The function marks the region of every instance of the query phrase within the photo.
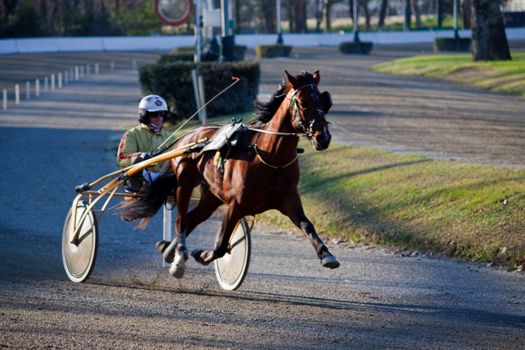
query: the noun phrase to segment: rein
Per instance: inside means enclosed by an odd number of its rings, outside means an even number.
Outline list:
[[[265,165],[271,168],[278,170],[286,168],[291,165],[297,161],[298,155],[296,154],[294,158],[289,162],[283,165],[279,166],[273,165],[265,161],[260,154],[256,143],[255,145],[254,143],[253,147],[256,155],[259,160]]]
[[[250,127],[247,127],[246,129],[257,132],[271,135],[284,136],[294,136],[298,137],[303,136],[307,136],[307,133],[303,133],[285,132],[281,132],[269,131],[262,129]]]

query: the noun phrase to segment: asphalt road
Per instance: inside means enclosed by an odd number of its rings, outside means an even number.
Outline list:
[[[144,231],[139,231],[107,212],[100,224],[100,249],[94,272],[86,283],[76,284],[68,280],[61,266],[60,239],[63,221],[74,194],[74,186],[114,170],[114,143],[124,128],[134,124],[135,105],[140,97],[135,71],[120,71],[95,76],[0,114],[0,146],[4,170],[0,182],[0,345],[6,348],[272,348],[295,349],[316,348],[523,349],[525,342],[525,282],[523,274],[436,257],[410,256],[378,248],[326,241],[341,263],[339,270],[322,269],[305,237],[298,236],[292,228],[284,232],[257,225],[253,234],[253,251],[249,274],[240,290],[228,293],[219,288],[211,266],[205,268],[189,261],[187,275],[181,280],[172,279],[163,267],[153,244],[161,237],[159,217]],[[294,60],[263,61],[262,95],[274,90],[284,69],[292,70],[317,64],[322,76],[322,83],[334,96],[334,129],[346,130],[353,144],[367,130],[375,130],[378,116],[371,113],[368,127],[364,113],[355,113],[366,106],[365,86],[385,88],[393,81],[364,71],[364,66],[383,57],[339,57],[337,61],[320,66],[320,58],[335,59],[335,53],[305,50]],[[490,99],[504,107],[510,103],[504,97],[445,83],[441,90],[429,81],[427,87],[447,100],[466,92],[470,99]],[[211,247],[218,218],[207,222],[188,239],[190,249]],[[401,83],[391,95],[411,96],[413,90],[404,91]],[[346,109],[350,124],[339,123]],[[514,114],[502,116],[511,126]],[[423,114],[430,107],[422,103],[418,108]],[[452,103],[449,115],[459,115]],[[416,111],[415,101],[411,101],[410,109]],[[413,79],[410,84],[422,84],[420,80]],[[396,104],[402,106],[406,103],[401,98]],[[335,133],[339,141],[345,133]]]

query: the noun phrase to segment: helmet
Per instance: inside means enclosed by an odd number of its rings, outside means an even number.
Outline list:
[[[138,107],[139,113],[139,122],[146,124],[149,122],[149,113],[158,112],[164,112],[163,115],[165,121],[168,110],[169,112],[169,107],[166,102],[163,98],[157,95],[149,95],[144,97],[143,97],[139,103]]]

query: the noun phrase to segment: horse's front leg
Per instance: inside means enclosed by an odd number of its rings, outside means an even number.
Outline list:
[[[305,215],[300,198],[297,192],[285,197],[280,208],[278,208],[280,212],[289,217],[291,221],[307,235],[315,250],[323,266],[332,269],[341,266],[336,257],[331,254],[326,246],[317,233],[312,223]]]
[[[191,254],[196,261],[204,265],[207,265],[214,260],[223,256],[227,253],[231,236],[242,216],[239,214],[234,205],[230,205],[227,209],[222,224],[221,229],[216,237],[215,248],[214,250],[194,250]]]

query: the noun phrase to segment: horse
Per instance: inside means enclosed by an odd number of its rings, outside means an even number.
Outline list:
[[[177,213],[175,225],[176,235],[172,241],[159,241],[156,246],[171,265],[168,272],[176,278],[183,277],[187,256],[186,239],[197,225],[209,218],[219,206],[224,205],[225,210],[221,228],[217,234],[214,250],[194,250],[191,254],[196,261],[206,265],[229,252],[229,240],[239,221],[246,216],[254,216],[274,208],[290,219],[300,230],[306,234],[323,266],[331,269],[339,267],[340,263],[330,252],[317,233],[312,223],[305,215],[298,190],[300,171],[297,158],[299,137],[304,135],[309,139],[313,148],[319,151],[327,149],[332,138],[328,128],[329,124],[325,117],[332,104],[329,92],[319,92],[320,72],[302,72],[295,76],[286,71],[283,83],[267,103],[257,103],[257,112],[254,120],[247,124],[244,137],[247,141],[247,147],[239,147],[223,161],[221,167],[217,163],[217,152],[192,152],[170,160],[157,181],[144,185],[137,197],[124,202],[120,215],[125,220],[143,219],[140,225],[144,226],[163,204],[170,193],[174,193]],[[210,140],[219,128],[212,126],[203,126],[189,132],[177,140],[173,148],[181,147],[206,138]],[[197,206],[188,212],[193,189],[200,185],[201,194]]]

